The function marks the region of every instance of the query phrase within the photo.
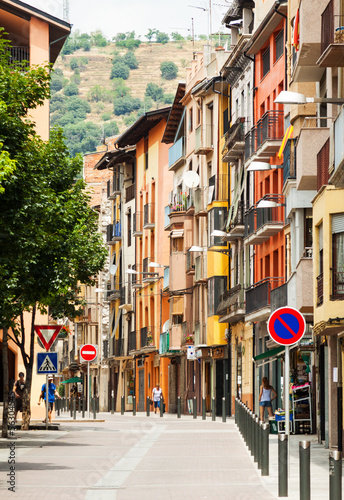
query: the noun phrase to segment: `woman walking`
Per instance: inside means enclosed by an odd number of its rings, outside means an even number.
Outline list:
[[[264,422],[265,414],[265,408],[267,408],[269,417],[273,416],[272,407],[272,402],[277,396],[277,394],[273,387],[269,383],[268,377],[262,377],[262,384],[260,388],[259,400],[260,412],[260,420]]]

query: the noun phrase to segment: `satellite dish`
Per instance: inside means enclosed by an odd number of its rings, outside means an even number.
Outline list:
[[[168,320],[164,323],[162,331],[164,332],[168,332],[170,327],[170,321]]]
[[[184,182],[185,185],[189,188],[195,188],[199,185],[200,181],[199,175],[194,171],[190,170],[185,173],[183,178]]]
[[[117,270],[117,265],[113,264],[112,266],[111,264],[109,271],[110,275],[115,275]]]

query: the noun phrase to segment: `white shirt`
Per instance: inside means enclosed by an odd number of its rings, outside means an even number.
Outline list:
[[[162,389],[160,388],[158,389],[154,388],[153,391],[153,401],[160,401],[162,392]]]

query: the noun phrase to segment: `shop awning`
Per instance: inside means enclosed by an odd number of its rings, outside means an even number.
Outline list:
[[[61,382],[62,384],[71,383],[77,383],[82,382],[82,378],[76,377],[72,377],[74,378],[71,378]]]
[[[281,353],[285,351],[285,347],[284,346],[280,346],[258,355],[253,358],[255,362],[260,361],[267,359],[271,357],[274,357]]]

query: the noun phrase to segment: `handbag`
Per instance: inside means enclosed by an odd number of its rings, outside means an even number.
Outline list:
[[[149,403],[152,407],[153,405],[153,400],[151,399],[150,398]]]

